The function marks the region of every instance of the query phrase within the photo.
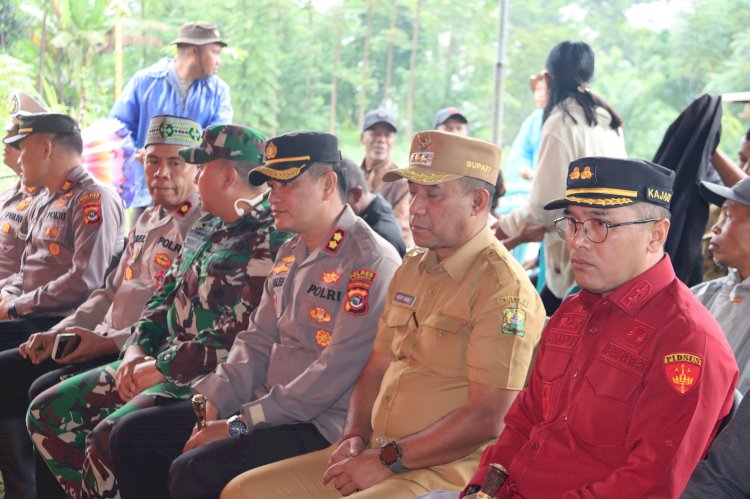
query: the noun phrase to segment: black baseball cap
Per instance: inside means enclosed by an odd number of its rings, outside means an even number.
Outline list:
[[[37,113],[19,117],[21,120],[19,125],[18,132],[15,136],[5,138],[4,142],[18,149],[20,141],[32,134],[38,133],[59,134],[80,134],[80,128],[76,120],[67,115],[52,113]]]
[[[564,198],[555,200],[545,205],[544,210],[554,210],[570,205],[576,205],[609,208],[631,205],[640,202],[646,202],[669,209],[675,172],[665,167],[645,160],[599,157],[586,157],[571,162],[568,168],[567,185]]]
[[[382,108],[369,111],[365,116],[363,126],[363,131],[365,131],[379,123],[384,123],[392,127],[393,131],[397,133],[396,119],[394,114],[387,110]]]
[[[261,165],[250,171],[249,176],[250,183],[254,185],[260,185],[269,179],[287,182],[297,177],[310,165],[317,162],[330,163],[337,163],[341,161],[341,155],[339,150],[337,137],[331,134],[313,131],[297,131],[274,137],[267,142]]]
[[[456,118],[460,120],[464,123],[468,123],[468,121],[460,112],[456,107],[451,106],[442,109],[437,112],[433,128],[436,128],[440,125],[446,121],[451,118]]]

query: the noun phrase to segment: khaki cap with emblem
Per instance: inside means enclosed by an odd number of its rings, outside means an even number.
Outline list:
[[[228,46],[222,39],[217,25],[209,22],[195,21],[197,22],[189,22],[184,24],[179,28],[178,37],[169,44],[186,44],[200,46],[216,43],[224,47]]]
[[[337,137],[327,133],[311,131],[297,131],[274,137],[268,141],[265,151],[263,164],[253,170],[249,174],[249,182],[254,185],[259,185],[269,179],[284,182],[289,182],[304,172],[305,169],[314,163],[339,163],[341,159]]]
[[[9,120],[5,126],[5,131],[17,131],[20,127],[20,116],[36,113],[49,113],[49,110],[45,106],[23,91],[17,90],[9,94],[8,103],[8,108]]]
[[[403,178],[422,185],[434,185],[465,177],[475,178],[493,185],[497,182],[500,169],[501,151],[497,145],[481,140],[440,131],[431,130],[419,132],[414,136],[411,147],[408,167],[388,171],[383,176],[383,181],[392,182]]]

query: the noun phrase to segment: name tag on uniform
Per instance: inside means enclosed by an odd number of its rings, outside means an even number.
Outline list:
[[[406,294],[401,292],[397,292],[392,301],[396,304],[405,306],[410,308],[414,308],[413,307],[416,301],[417,297]]]

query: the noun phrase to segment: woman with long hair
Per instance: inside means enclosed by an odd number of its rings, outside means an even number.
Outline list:
[[[531,226],[543,226],[547,229],[543,238],[546,284],[541,293],[547,315],[551,315],[575,284],[571,265],[565,242],[555,235],[552,221],[561,215],[561,211],[546,211],[542,208],[547,202],[564,196],[568,166],[574,159],[590,156],[627,157],[622,130],[623,121],[617,111],[589,89],[593,78],[595,57],[593,51],[586,43],[577,41],[565,41],[554,47],[547,57],[545,77],[549,90],[549,97],[544,111],[541,143],[535,177],[532,183],[527,204],[499,218],[496,228],[497,236],[504,240],[510,236],[517,243],[533,240],[526,236],[534,233]]]

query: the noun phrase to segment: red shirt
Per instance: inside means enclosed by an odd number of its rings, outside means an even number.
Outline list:
[[[472,483],[481,484],[490,463],[500,463],[509,470],[509,478],[497,497],[553,498],[596,497],[678,497],[699,460],[705,454],[723,417],[729,412],[738,375],[737,363],[717,322],[676,277],[668,256],[661,262],[605,297],[583,291],[565,301],[553,316],[544,331],[528,386],[520,393],[505,418],[506,427],[495,444],[486,449]]]

